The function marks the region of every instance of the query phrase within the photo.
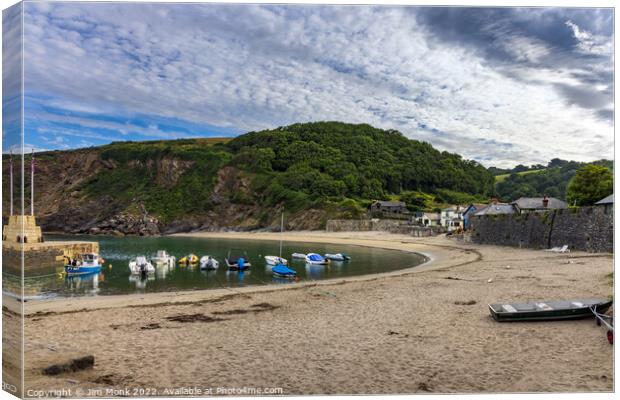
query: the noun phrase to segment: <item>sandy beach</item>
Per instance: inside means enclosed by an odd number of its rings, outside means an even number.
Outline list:
[[[25,304],[26,390],[72,389],[71,395],[88,396],[88,390],[128,389],[128,392],[103,392],[108,395],[182,394],[173,390],[201,390],[203,394],[222,394],[218,389],[261,390],[263,394],[450,393],[548,392],[612,391],[613,387],[613,347],[606,342],[605,331],[591,320],[526,323],[497,323],[489,315],[487,304],[500,301],[608,297],[613,291],[608,275],[613,271],[613,255],[580,253],[558,254],[537,250],[466,244],[443,237],[421,239],[378,232],[347,233],[287,232],[286,241],[323,242],[361,245],[419,252],[431,259],[422,266],[388,273],[328,281],[200,291],[29,301]],[[42,368],[71,356],[89,354],[95,357],[94,369],[48,377],[41,373]],[[280,240],[278,233],[195,233],[202,237],[230,237]],[[11,299],[5,299],[4,314],[11,313]]]

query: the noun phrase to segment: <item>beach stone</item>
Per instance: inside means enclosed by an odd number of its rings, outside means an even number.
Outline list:
[[[74,372],[94,367],[94,355],[88,355],[82,357],[74,358],[62,363],[53,364],[43,369],[43,375],[57,375],[66,372]]]

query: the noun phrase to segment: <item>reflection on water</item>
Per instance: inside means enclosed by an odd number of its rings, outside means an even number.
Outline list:
[[[130,275],[129,277],[129,281],[134,284],[136,289],[140,290],[144,290],[147,286],[147,282],[150,281],[155,281],[155,276],[152,274],[150,274],[145,276],[141,275]]]
[[[124,237],[48,235],[47,240],[92,240],[99,241],[101,256],[107,261],[99,274],[65,277],[62,266],[46,268],[37,271],[37,276],[27,276],[24,281],[26,294],[34,297],[55,296],[105,295],[144,292],[177,291],[227,287],[237,287],[275,283],[290,284],[296,280],[273,278],[272,267],[264,262],[264,255],[279,255],[279,241],[264,241],[175,237]],[[289,267],[297,272],[299,281],[325,279],[383,272],[416,266],[424,261],[424,257],[418,254],[357,246],[288,242],[282,242],[282,256],[289,259]],[[128,266],[129,261],[142,255],[148,258],[153,257],[158,250],[166,250],[178,260],[191,252],[199,256],[210,254],[221,263],[217,270],[201,270],[199,264],[186,266],[158,264],[154,273],[147,276],[131,275]],[[304,253],[315,252],[319,254],[345,252],[353,257],[350,261],[332,262],[328,265],[306,265],[305,261],[289,257],[294,252]],[[223,260],[231,248],[242,248],[253,265],[249,271],[228,271]],[[20,278],[3,272],[4,286],[15,286],[15,293],[20,292]]]
[[[329,267],[324,265],[310,264],[306,264],[305,267],[307,277],[312,280],[317,280],[322,279],[325,274],[325,270]]]
[[[95,294],[99,293],[99,284],[100,280],[104,281],[105,278],[103,272],[98,274],[91,274],[79,275],[65,276],[65,281],[66,287],[69,292],[78,292],[78,293],[95,295]]]

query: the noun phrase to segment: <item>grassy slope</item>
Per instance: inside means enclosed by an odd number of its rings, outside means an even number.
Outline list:
[[[539,173],[546,170],[547,169],[540,169],[536,170],[532,170],[524,171],[516,173],[518,175],[526,175],[535,173]],[[502,182],[512,174],[503,174],[501,175],[496,175],[495,178],[495,183],[499,183]]]

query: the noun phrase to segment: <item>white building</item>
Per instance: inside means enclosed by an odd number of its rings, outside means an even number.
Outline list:
[[[463,214],[467,208],[459,205],[454,205],[441,210],[440,219],[440,225],[446,229],[449,232],[463,227]]]

